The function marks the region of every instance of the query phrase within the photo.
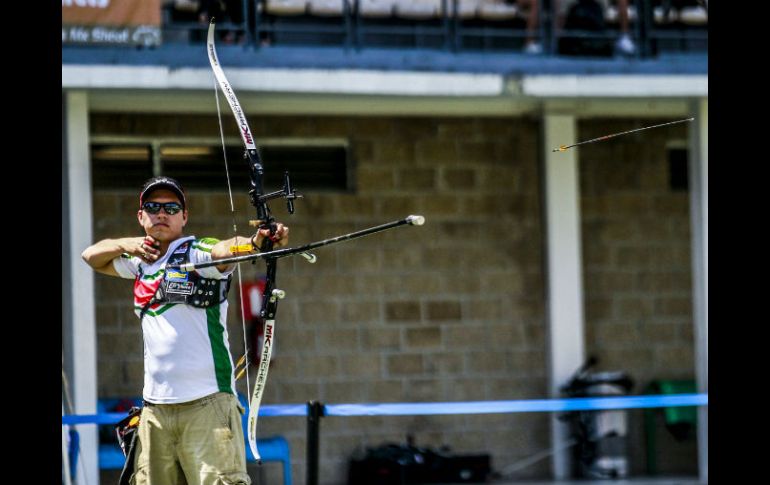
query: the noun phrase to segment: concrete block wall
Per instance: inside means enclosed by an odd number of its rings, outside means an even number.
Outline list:
[[[250,119],[255,137],[340,137],[349,139],[355,190],[349,193],[307,192],[291,217],[279,202],[272,205],[277,217],[291,227],[292,243],[307,242],[417,214],[427,217],[424,227],[407,227],[317,250],[319,262],[312,266],[297,258],[279,261],[279,287],[288,292],[278,311],[274,357],[263,403],[299,403],[314,399],[325,403],[488,400],[542,398],[547,394],[542,233],[537,120],[527,118],[269,117]],[[622,170],[605,171],[613,157],[636,161],[637,152],[618,153],[615,144],[581,147],[581,179],[589,352],[596,350],[606,366],[629,370],[637,377],[658,376],[658,370],[678,368],[683,376],[693,363],[676,350],[687,347],[685,305],[687,276],[671,270],[665,292],[655,270],[628,269],[626,262],[640,257],[657,258],[660,247],[673,248],[688,261],[686,196],[671,196],[658,189],[660,162],[650,153],[638,174],[638,186],[623,189]],[[321,425],[321,484],[344,484],[349,456],[385,442],[403,443],[409,433],[423,446],[449,445],[456,453],[491,453],[497,470],[549,447],[548,418],[544,413],[482,416],[324,418]],[[142,336],[130,307],[131,283],[97,275],[97,314],[99,338],[99,391],[101,396],[138,395],[142,385]],[[91,115],[94,135],[217,136],[217,119],[209,116],[128,115],[107,113]],[[103,191],[95,187],[95,238],[141,234],[135,220],[137,191]],[[225,186],[219,191],[190,191],[190,235],[227,237],[232,233]],[[262,437],[280,433],[291,442],[295,483],[305,483],[305,424],[302,418],[264,418],[259,426]],[[232,291],[229,334],[235,358],[244,349],[237,299]],[[581,121],[580,138],[620,130],[621,121]],[[246,220],[253,217],[245,190],[234,188],[240,231],[247,234]],[[653,209],[666,218],[666,232],[655,244],[643,238],[658,219],[646,216]],[[549,477],[550,463],[546,460],[518,472],[516,478]],[[242,265],[245,280],[257,278],[262,266]],[[266,465],[267,483],[278,483],[280,468]],[[623,326],[634,326],[640,340],[629,342]],[[628,227],[627,216],[642,213],[645,222]],[[668,368],[645,361],[645,357],[670,359]]]

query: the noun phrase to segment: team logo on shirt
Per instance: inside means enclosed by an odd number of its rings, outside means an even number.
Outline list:
[[[184,282],[188,281],[188,273],[186,272],[182,272],[170,270],[171,271],[168,271],[166,275],[168,280],[171,281],[177,281]]]
[[[192,295],[194,286],[193,282],[181,281],[169,281],[166,289],[167,293],[179,294],[186,295]]]

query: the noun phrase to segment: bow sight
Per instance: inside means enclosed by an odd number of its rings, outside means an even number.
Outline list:
[[[257,210],[257,216],[260,221],[267,221],[270,217],[270,211],[267,205],[267,201],[279,198],[285,198],[288,212],[293,215],[295,209],[293,200],[304,197],[294,189],[291,184],[289,172],[284,171],[284,184],[282,189],[267,194],[263,194],[262,182],[264,174],[264,171],[260,156],[257,149],[245,149],[244,157],[248,162],[250,170],[250,176],[251,186],[249,193],[251,203]]]

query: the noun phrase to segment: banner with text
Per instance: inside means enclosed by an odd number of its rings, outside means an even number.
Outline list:
[[[161,41],[161,0],[62,0],[62,43],[128,45],[159,45]]]

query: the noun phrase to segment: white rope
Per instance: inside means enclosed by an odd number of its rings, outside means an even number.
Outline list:
[[[500,473],[502,477],[508,477],[516,472],[532,465],[558,452],[571,447],[577,444],[576,439],[570,439],[554,448],[543,450],[505,467]]]

